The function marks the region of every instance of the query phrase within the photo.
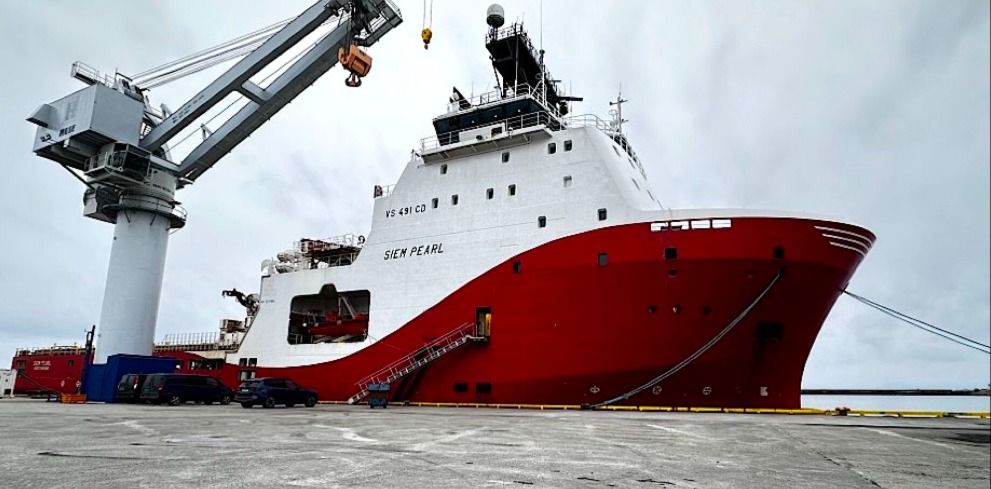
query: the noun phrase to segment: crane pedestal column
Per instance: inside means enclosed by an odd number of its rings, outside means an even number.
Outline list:
[[[128,189],[117,205],[116,220],[96,345],[95,363],[105,363],[110,355],[125,354],[150,355],[152,351],[163,282],[164,269],[170,228],[182,227],[186,217],[178,212],[171,198],[162,198],[160,185],[156,188],[142,187]]]

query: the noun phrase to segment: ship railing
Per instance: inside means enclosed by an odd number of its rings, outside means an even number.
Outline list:
[[[73,345],[69,346],[34,347],[21,347],[15,349],[15,357],[26,356],[45,356],[68,355],[79,355],[85,353],[85,348],[80,346]]]
[[[593,114],[583,114],[566,117],[561,120],[567,128],[593,127],[601,131],[615,141],[634,161],[643,175],[644,172],[641,163],[635,152],[625,136],[618,129],[614,123],[606,121]]]
[[[495,130],[502,128],[508,134],[518,130],[541,126],[548,126],[552,129],[559,129],[561,125],[557,117],[545,111],[541,111],[512,117],[497,121],[493,121],[489,124],[480,124],[476,129],[493,126]],[[457,130],[421,139],[421,152],[425,152],[453,144],[460,143],[460,135],[465,130]]]
[[[452,101],[448,103],[448,110],[446,115],[473,108],[478,106],[519,97],[532,96],[538,99],[539,91],[537,88],[525,83],[521,83],[511,87],[506,87],[505,91],[501,88],[485,92],[477,95],[473,94],[466,98]]]
[[[223,335],[218,332],[203,332],[201,333],[190,333],[172,334],[166,335],[162,342],[156,342],[154,346],[155,351],[192,351],[237,350],[241,340],[235,335],[231,336]]]
[[[437,338],[420,348],[400,358],[354,384],[358,389],[358,393],[350,399],[351,404],[358,401],[367,396],[369,384],[375,384],[390,383],[421,367],[473,339],[479,339],[473,334],[477,333],[477,328],[474,322],[466,322],[453,330]]]

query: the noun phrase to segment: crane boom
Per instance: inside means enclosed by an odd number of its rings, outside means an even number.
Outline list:
[[[260,105],[283,96],[275,86],[264,90],[250,80],[323,24],[333,16],[341,16],[339,24],[327,37],[334,37],[349,43],[357,32],[353,27],[356,22],[369,22],[365,15],[387,20],[379,23],[380,29],[390,30],[401,22],[398,10],[389,0],[361,0],[352,2],[343,0],[321,0],[309,8],[239,62],[184,104],[141,139],[140,146],[151,153],[157,150],[231,93],[238,92]],[[289,69],[302,74],[309,72],[314,79],[332,67],[332,63],[321,66],[313,63],[315,59],[301,59]],[[341,14],[346,5],[353,12]]]
[[[349,45],[352,41],[361,45],[371,45],[387,32],[399,24],[401,19],[388,0],[365,1],[365,5],[369,6],[372,13],[363,18],[373,17],[368,24],[371,31],[358,36],[353,36],[356,12],[341,18],[338,27],[325,36],[311,49],[263,90],[248,81],[241,84],[216,82],[246,94],[251,101],[194,149],[180,163],[177,171],[180,177],[189,180],[195,180],[309,86],[338,62],[338,49]],[[228,74],[237,81],[240,72],[235,65]],[[142,142],[142,146],[151,149],[143,143],[154,135],[159,128],[155,128]],[[273,37],[269,42],[260,46],[259,51],[277,40]],[[195,117],[185,116],[177,124],[195,119]],[[284,30],[293,28],[292,22]],[[206,89],[201,94],[207,97]],[[181,107],[177,113],[183,112]]]
[[[169,231],[183,227],[187,216],[175,198],[175,191],[199,177],[337,63],[341,62],[352,73],[351,86],[370,69],[372,59],[356,47],[371,45],[402,22],[400,11],[390,0],[320,0],[269,37],[270,27],[231,42],[231,50],[220,52],[221,57],[239,55],[254,44],[255,35],[267,39],[173,113],[157,112],[149,106],[143,88],[126,76],[105,77],[79,62],[73,65],[72,75],[90,86],[48,104],[43,104],[26,119],[37,126],[33,149],[37,156],[56,161],[86,183],[83,199],[85,216],[115,224],[98,334],[96,363],[103,363],[111,354],[151,354],[160,301]],[[247,98],[247,104],[214,132],[204,129],[205,140],[179,163],[169,160],[168,142],[233,93]],[[279,66],[273,71],[280,74],[266,87],[251,81],[293,49],[301,50],[286,66]],[[202,52],[165,67],[165,77],[176,77],[206,55]],[[298,45],[326,23],[337,24],[306,51]]]

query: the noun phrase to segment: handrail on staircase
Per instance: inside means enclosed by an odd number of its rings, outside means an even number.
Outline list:
[[[406,363],[414,363],[413,359],[425,349],[440,346],[446,346],[458,339],[467,335],[469,327],[474,327],[474,323],[470,322],[466,322],[453,330],[435,339],[421,348],[402,357],[356,383],[359,387],[364,388],[370,383],[376,383],[372,381],[380,380],[387,372],[391,374],[400,371],[404,367]]]
[[[349,400],[353,403],[367,396],[368,384],[387,382],[394,380],[439,357],[468,340],[475,331],[475,322],[466,322],[449,332],[437,338],[414,351],[400,358],[354,384],[358,387],[358,393]],[[421,353],[426,353],[423,359],[415,359]]]

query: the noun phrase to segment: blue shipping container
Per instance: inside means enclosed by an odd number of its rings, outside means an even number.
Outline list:
[[[169,357],[162,357],[118,354],[110,356],[106,364],[93,364],[86,366],[86,370],[82,390],[87,397],[87,401],[106,402],[113,402],[117,385],[124,374],[133,374],[170,373],[175,371],[176,359]]]

